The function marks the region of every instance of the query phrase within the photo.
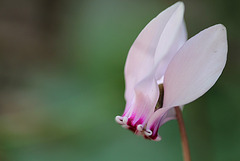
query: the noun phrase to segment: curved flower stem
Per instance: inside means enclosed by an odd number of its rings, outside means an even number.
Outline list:
[[[182,143],[183,155],[184,161],[191,161],[190,154],[190,152],[188,142],[187,136],[184,123],[181,110],[179,106],[177,106],[176,108],[175,106],[176,115],[180,131],[181,139]]]

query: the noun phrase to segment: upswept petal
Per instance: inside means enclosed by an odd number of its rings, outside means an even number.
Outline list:
[[[134,89],[135,93],[131,103],[127,105],[129,107],[126,107],[123,115],[122,116],[118,116],[116,117],[116,121],[120,124],[134,132],[142,131],[144,126],[145,126],[150,117],[154,112],[155,106],[159,96],[158,84],[153,75],[152,73],[151,75],[140,82],[136,85]],[[137,128],[139,127],[140,129]]]
[[[181,2],[176,3],[178,4],[175,10],[172,14],[165,26],[165,27],[159,39],[156,50],[156,53],[154,57],[154,63],[157,69],[156,72],[156,79],[160,79],[163,75],[164,74],[169,63],[173,57],[177,52],[182,45],[186,42],[187,38],[187,33],[185,23],[183,18],[184,12],[184,4]]]
[[[226,62],[227,52],[227,40],[226,29],[223,25],[219,24],[214,26],[213,26],[206,29],[201,32],[187,41],[174,57],[170,63],[164,76],[164,96],[163,107],[171,107],[183,105],[189,103],[198,98],[210,89],[215,83],[219,77],[222,72]]]
[[[157,141],[161,140],[161,138],[158,133],[158,131],[159,127],[165,123],[167,121],[163,120],[166,119],[167,114],[168,110],[169,110],[173,107],[168,107],[164,108],[161,108],[154,112],[152,116],[150,118],[148,122],[146,127],[146,131],[147,133],[144,134],[147,136],[151,139]],[[149,133],[149,137],[148,134],[148,133]]]
[[[158,56],[158,63],[156,67],[155,79],[160,80],[166,71],[167,67],[171,60],[177,52],[182,46],[186,41],[187,39],[187,33],[186,26],[184,20],[182,20],[182,22],[181,26],[178,31],[175,38],[172,42],[172,45],[167,49],[165,47],[165,51],[167,50],[168,52],[166,52],[157,51],[155,56],[155,58],[157,54]],[[171,32],[168,30],[165,31],[169,31],[169,35],[168,33],[169,36]],[[160,49],[160,45],[159,44],[159,49]],[[165,33],[164,35],[166,35]],[[158,43],[160,44],[162,43]],[[162,44],[164,44],[163,42]],[[162,47],[164,47],[163,45]]]
[[[147,124],[146,128],[147,129],[145,130],[152,134],[147,137],[153,140],[157,141],[161,140],[161,136],[158,134],[158,130],[162,125],[171,120],[176,119],[176,113],[174,107],[164,107],[159,109],[152,114]],[[180,109],[183,110],[183,106],[181,106]]]
[[[170,108],[172,109],[169,109],[165,115],[165,116],[162,121],[161,124],[162,125],[171,120],[177,119],[176,118],[176,112],[174,108]],[[183,110],[183,107],[185,106],[180,106],[180,109]]]
[[[134,87],[137,83],[143,79],[153,70],[154,70],[154,57],[158,43],[159,40],[162,33],[165,29],[167,24],[173,15],[176,17],[176,13],[175,12],[181,9],[183,5],[183,3],[181,2],[177,2],[162,12],[155,18],[144,28],[135,41],[129,51],[125,66],[125,85],[126,83],[125,98],[127,102],[127,103],[131,101],[134,96]]]

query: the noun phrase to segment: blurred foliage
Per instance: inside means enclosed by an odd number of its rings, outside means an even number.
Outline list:
[[[152,0],[148,1],[140,0],[129,1],[111,0],[93,1],[55,0],[35,0],[31,1],[3,0],[0,6],[0,103],[0,160],[7,161],[111,161],[131,161],[135,160],[144,161],[148,160],[155,161],[182,161],[180,138],[176,121],[172,121],[160,128],[160,134],[164,140],[160,142],[152,142],[136,136],[115,123],[114,116],[122,113],[124,109],[124,86],[123,69],[128,50],[138,34],[147,23],[160,12],[175,2],[171,0]],[[240,110],[238,105],[240,88],[239,83],[240,79],[239,62],[240,41],[239,0],[216,0],[210,1],[204,0],[186,1],[185,6],[186,10],[185,18],[190,38],[201,30],[217,23],[223,23],[228,29],[229,51],[227,65],[222,75],[214,87],[206,94],[196,101],[186,106],[184,113],[184,117],[189,138],[193,161],[239,161],[240,137],[239,116]]]

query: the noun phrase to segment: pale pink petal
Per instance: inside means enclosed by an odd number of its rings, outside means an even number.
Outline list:
[[[160,141],[161,139],[160,135],[158,134],[158,130],[162,125],[171,120],[176,119],[176,115],[175,108],[173,107],[164,107],[166,108],[161,108],[154,112],[147,123],[146,130],[147,133],[144,134],[149,136],[147,137],[149,138],[156,141]],[[183,110],[183,106],[180,106],[181,110]]]
[[[159,138],[161,138],[158,133],[158,130],[161,125],[163,125],[164,121],[164,119],[166,119],[167,112],[172,108],[170,107],[166,108],[161,108],[154,112],[152,116],[150,118],[148,122],[146,127],[146,131],[145,136],[146,136],[151,139],[154,140],[158,141],[162,139]]]
[[[133,98],[130,104],[127,104],[130,106],[125,108],[124,114],[122,116],[118,116],[115,118],[118,123],[131,130],[134,132],[142,131],[148,120],[153,113],[155,108],[154,108],[158,99],[159,95],[159,92],[157,82],[154,77],[148,77],[138,83],[134,89],[135,93]]]
[[[187,33],[185,23],[183,18],[184,12],[184,4],[180,1],[178,6],[168,21],[161,35],[156,49],[156,53],[154,57],[154,62],[157,69],[155,74],[156,78],[156,79],[160,79],[163,75],[164,74],[169,63],[173,57],[177,52],[182,45],[186,42],[187,38]]]
[[[170,63],[164,76],[164,98],[163,107],[171,107],[183,105],[193,101],[198,98],[206,92],[212,87],[219,77],[222,72],[226,62],[227,52],[227,42],[226,29],[223,25],[219,24],[204,30],[186,42],[182,48],[178,52],[174,57]]]
[[[161,41],[159,42],[158,49],[155,55],[155,60],[153,61],[157,61],[157,63],[155,77],[158,80],[160,80],[164,74],[167,68],[167,67],[171,60],[180,48],[186,42],[187,38],[187,32],[185,24],[182,17],[181,18],[181,22],[182,20],[181,26],[178,26],[175,24],[171,26],[168,26],[169,28],[165,30],[164,31],[161,37],[161,38],[165,36],[166,40],[160,39]],[[176,34],[175,35],[175,31],[178,30]],[[171,35],[171,37],[168,37],[168,35]],[[162,49],[163,49],[163,51],[159,50]],[[168,24],[170,23],[171,25],[170,21]],[[174,36],[173,34],[174,32]],[[167,46],[166,44],[167,42]]]
[[[144,28],[135,41],[132,46],[130,50],[126,61],[125,68],[125,82],[126,86],[125,97],[127,103],[131,101],[134,96],[134,86],[149,75],[149,73],[155,74],[155,73],[151,71],[155,70],[154,68],[154,57],[159,41],[160,38],[163,31],[166,30],[166,26],[170,20],[171,18],[172,20],[177,18],[172,18],[173,16],[176,17],[180,17],[175,14],[180,13],[179,9],[180,10],[183,10],[183,4],[182,2],[178,2],[173,5],[162,12],[155,18]]]
[[[172,120],[176,119],[176,113],[175,108],[172,108],[168,110],[163,119],[161,122],[161,125],[160,126],[171,120]],[[180,109],[183,110],[183,107],[185,106],[180,106]]]
[[[179,8],[183,10],[183,3],[179,2],[170,7],[161,13],[148,24],[143,30],[137,38],[131,48],[128,55],[125,67],[125,74],[126,90],[125,92],[126,106],[123,116],[116,116],[116,121],[124,127],[129,129],[133,131],[138,134],[144,134],[144,128],[151,115],[154,113],[155,108],[159,95],[159,90],[157,82],[155,75],[156,69],[154,65],[154,57],[159,40],[163,31],[166,30],[168,33],[169,31],[165,29],[167,24],[172,21],[173,17],[178,17],[176,13],[180,13]],[[180,12],[183,14],[183,11]]]

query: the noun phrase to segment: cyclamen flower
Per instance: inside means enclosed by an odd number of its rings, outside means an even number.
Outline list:
[[[174,107],[178,106],[182,106],[193,101],[201,96],[209,90],[215,83],[221,74],[226,63],[227,51],[227,41],[226,30],[224,26],[220,24],[215,25],[204,30],[188,40],[186,29],[183,17],[184,13],[184,4],[181,2],[177,2],[162,12],[145,27],[134,42],[128,54],[125,66],[125,79],[126,89],[125,93],[126,105],[125,110],[122,116],[116,116],[116,121],[122,126],[131,130],[138,135],[142,135],[146,138],[158,141],[162,139],[158,134],[159,127],[168,121],[176,118]],[[163,95],[159,89],[160,84],[163,84],[164,90],[164,94],[161,107],[155,110],[160,95]]]

